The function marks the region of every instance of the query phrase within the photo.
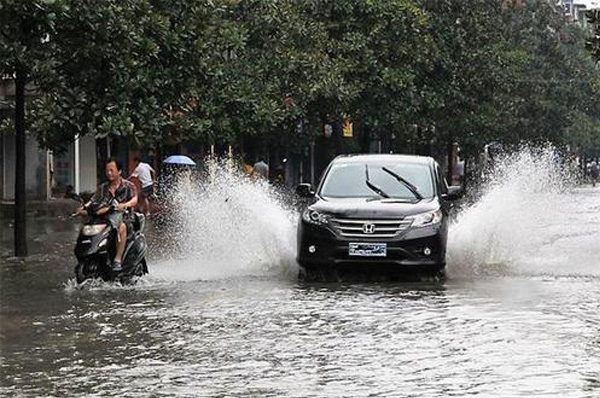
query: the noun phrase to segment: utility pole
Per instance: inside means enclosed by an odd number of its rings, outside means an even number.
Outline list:
[[[80,194],[81,187],[80,186],[81,179],[80,178],[80,139],[79,135],[76,135],[74,143],[74,175],[75,193]]]
[[[447,146],[447,181],[448,185],[453,185],[453,178],[455,166],[455,146],[454,142],[453,137],[450,137]]]

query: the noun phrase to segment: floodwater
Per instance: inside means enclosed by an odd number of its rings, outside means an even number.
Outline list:
[[[582,187],[566,188],[556,179],[551,159],[537,160],[526,154],[514,159],[473,205],[465,205],[452,224],[446,279],[405,282],[369,282],[311,283],[300,281],[293,261],[295,215],[267,188],[221,173],[220,182],[201,192],[187,186],[176,200],[182,221],[166,233],[150,225],[151,248],[150,275],[135,286],[123,287],[102,283],[80,288],[72,282],[72,245],[79,226],[71,220],[30,220],[32,257],[24,262],[8,257],[12,230],[8,224],[1,228],[0,289],[0,396],[239,397],[436,397],[461,396],[504,397],[600,397],[600,188]]]

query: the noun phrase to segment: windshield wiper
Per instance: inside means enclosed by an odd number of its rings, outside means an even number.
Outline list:
[[[390,196],[380,188],[370,182],[369,174],[368,165],[365,164],[366,180],[366,185],[373,191],[385,198],[389,198]]]
[[[416,199],[421,200],[423,199],[422,195],[419,193],[418,188],[408,181],[394,172],[385,167],[382,167],[382,170],[387,173],[394,177],[397,181],[401,182],[415,197]]]

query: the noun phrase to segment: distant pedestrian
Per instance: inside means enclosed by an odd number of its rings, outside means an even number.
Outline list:
[[[149,164],[142,162],[140,156],[136,155],[134,159],[136,163],[136,167],[131,177],[135,177],[139,179],[141,187],[140,197],[141,201],[141,211],[147,215],[150,215],[151,211],[151,204],[150,199],[154,193],[155,181],[155,171]]]
[[[284,166],[279,166],[274,169],[274,174],[272,177],[272,181],[274,185],[283,187],[284,185],[285,187],[285,171],[283,167]]]
[[[252,158],[248,155],[243,155],[242,164],[242,173],[248,176],[252,176],[254,172],[253,163],[253,162]]]
[[[263,157],[259,157],[259,161],[253,165],[253,176],[259,177],[268,180],[269,178],[269,167],[267,163],[261,158]]]
[[[597,163],[596,161],[593,161],[590,166],[590,175],[592,182],[592,186],[595,187],[597,181],[600,174],[600,168]]]

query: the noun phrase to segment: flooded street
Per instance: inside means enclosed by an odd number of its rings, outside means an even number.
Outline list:
[[[235,210],[218,210],[223,204],[208,194],[187,209],[194,236],[174,257],[159,250],[163,237],[150,227],[150,275],[135,286],[123,287],[103,283],[78,289],[72,281],[73,247],[78,225],[70,220],[30,220],[31,250],[35,254],[23,264],[9,257],[12,228],[2,225],[0,356],[0,396],[108,396],[131,397],[164,396],[249,397],[440,397],[477,395],[487,397],[600,397],[600,200],[600,188],[583,187],[539,192],[533,183],[524,184],[517,175],[489,191],[474,206],[467,206],[451,227],[446,280],[435,281],[310,283],[299,281],[293,260],[294,220],[286,218],[287,212],[266,199],[252,218],[244,207],[236,207],[236,191],[220,191],[214,195],[228,198]],[[215,226],[211,240],[202,230],[202,217]],[[247,187],[242,196],[252,199],[259,193]],[[224,226],[240,219],[249,222],[229,228]],[[204,212],[193,212],[193,206],[203,207]]]
[[[600,0],[354,0],[350,1],[0,0],[0,397],[233,398],[600,398]]]

